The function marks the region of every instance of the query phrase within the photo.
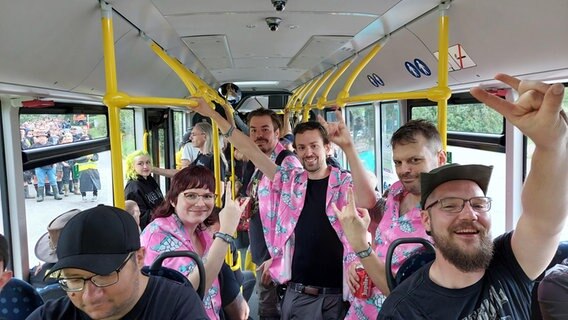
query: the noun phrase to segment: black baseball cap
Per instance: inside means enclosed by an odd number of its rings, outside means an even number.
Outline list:
[[[104,205],[100,205],[81,212],[69,220],[61,232],[57,245],[57,253],[58,261],[50,270],[50,274],[65,268],[74,268],[88,271],[100,275],[106,275],[116,270],[124,261],[130,252],[137,251],[140,247],[139,230],[134,218],[127,212],[119,208]]]
[[[421,208],[424,209],[426,200],[431,193],[440,185],[446,182],[456,180],[471,180],[478,184],[485,195],[487,191],[491,176],[493,166],[477,165],[460,165],[455,163],[453,164],[448,164],[434,169],[427,173],[421,173],[420,177],[421,183]]]

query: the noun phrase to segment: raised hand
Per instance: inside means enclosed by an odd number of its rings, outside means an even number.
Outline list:
[[[192,97],[191,100],[197,101],[198,105],[195,107],[188,107],[189,109],[198,113],[202,115],[202,116],[211,117],[216,111],[210,106],[206,100],[201,97]]]
[[[231,192],[231,182],[226,182],[225,201],[225,205],[219,214],[220,227],[220,231],[231,235],[235,232],[239,222],[241,216],[244,209],[248,203],[250,199],[249,197],[242,197],[238,200],[234,200],[230,198]]]
[[[475,88],[471,89],[471,94],[477,99],[501,114],[522,131],[526,135],[533,140],[537,146],[545,148],[557,148],[559,139],[566,136],[568,125],[565,114],[562,110],[562,101],[564,93],[564,86],[560,84],[549,85],[542,82],[527,80],[520,80],[514,77],[504,74],[497,74],[495,79],[500,81],[510,86],[519,93],[519,98],[513,103],[491,94],[479,88]]]
[[[367,239],[367,231],[370,221],[370,217],[368,211],[365,209],[359,209],[355,207],[354,197],[352,188],[349,188],[348,195],[348,203],[341,211],[336,207],[335,203],[332,203],[333,210],[338,218],[345,234],[352,248],[357,252],[368,248]]]
[[[318,120],[327,131],[331,141],[341,147],[342,149],[346,146],[353,143],[349,130],[346,125],[340,110],[336,110],[335,113],[338,120],[337,122],[328,122],[320,115],[318,115]]]

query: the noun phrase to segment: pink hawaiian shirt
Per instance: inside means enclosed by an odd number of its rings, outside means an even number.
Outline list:
[[[283,284],[291,279],[292,260],[294,252],[294,229],[304,205],[308,180],[308,172],[302,168],[286,166],[285,162],[278,169],[273,181],[263,177],[258,189],[259,207],[266,243],[273,260],[269,270],[273,279],[277,282]],[[347,188],[352,185],[352,178],[350,173],[331,167],[326,198],[326,213],[329,220],[344,248],[343,264],[345,270],[356,257],[346,238],[339,222],[331,205],[334,202],[340,210],[347,204]],[[347,285],[347,272],[343,273],[343,295],[346,300],[349,292]]]
[[[374,241],[375,251],[381,260],[385,261],[387,251],[389,246],[394,240],[399,238],[418,237],[425,238],[431,241],[430,237],[426,235],[424,228],[421,221],[420,208],[416,207],[402,216],[399,216],[400,205],[407,193],[404,189],[402,182],[398,181],[391,186],[388,195],[384,214],[376,230]],[[354,298],[351,302],[351,306],[345,319],[376,319],[383,303],[386,298],[377,287],[374,287],[372,295],[367,299],[362,299]],[[397,247],[393,254],[392,264],[393,272],[396,272],[401,265],[406,259],[419,245],[402,245]]]
[[[157,218],[148,225],[143,231],[141,235],[141,245],[146,248],[146,252],[144,264],[150,266],[157,256],[163,252],[188,250],[195,252],[194,247],[190,240],[190,237],[181,221],[175,213],[170,216],[162,218]],[[203,301],[207,314],[210,319],[220,319],[219,314],[221,310],[221,302],[220,287],[218,279],[215,279],[211,287],[205,296]],[[196,264],[191,258],[183,257],[171,258],[164,260],[163,266],[176,270],[187,276],[196,268]],[[202,258],[205,263],[207,254],[213,242],[212,234],[205,230],[203,231],[197,230],[198,235],[205,248]]]

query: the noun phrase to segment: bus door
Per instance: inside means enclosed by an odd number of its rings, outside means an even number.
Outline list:
[[[151,156],[152,160],[154,166],[162,168],[175,168],[175,151],[176,153],[174,142],[174,119],[173,110],[168,108],[157,108],[153,109],[149,108],[145,110],[145,115],[146,127],[149,134],[148,137],[148,151]],[[161,176],[155,176],[155,177],[159,184],[163,193],[165,194],[169,187],[169,180]]]

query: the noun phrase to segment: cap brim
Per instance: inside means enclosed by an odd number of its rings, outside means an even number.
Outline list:
[[[451,165],[448,165],[435,169],[428,173],[421,173],[421,208],[424,209],[426,200],[429,196],[437,187],[446,182],[457,180],[469,180],[475,182],[480,187],[484,194],[487,194],[488,187],[490,180],[493,166],[477,165],[460,165],[455,164]]]
[[[58,261],[56,253],[57,252],[50,247],[49,233],[44,233],[37,242],[34,249],[35,254],[37,258],[44,262],[51,263],[55,263]]]
[[[50,269],[50,273],[45,275],[46,279],[50,274],[63,269],[71,268],[84,270],[99,275],[106,275],[116,270],[122,264],[129,254],[130,253],[122,253],[118,254],[93,254],[75,255],[66,257],[59,259],[55,265]]]

